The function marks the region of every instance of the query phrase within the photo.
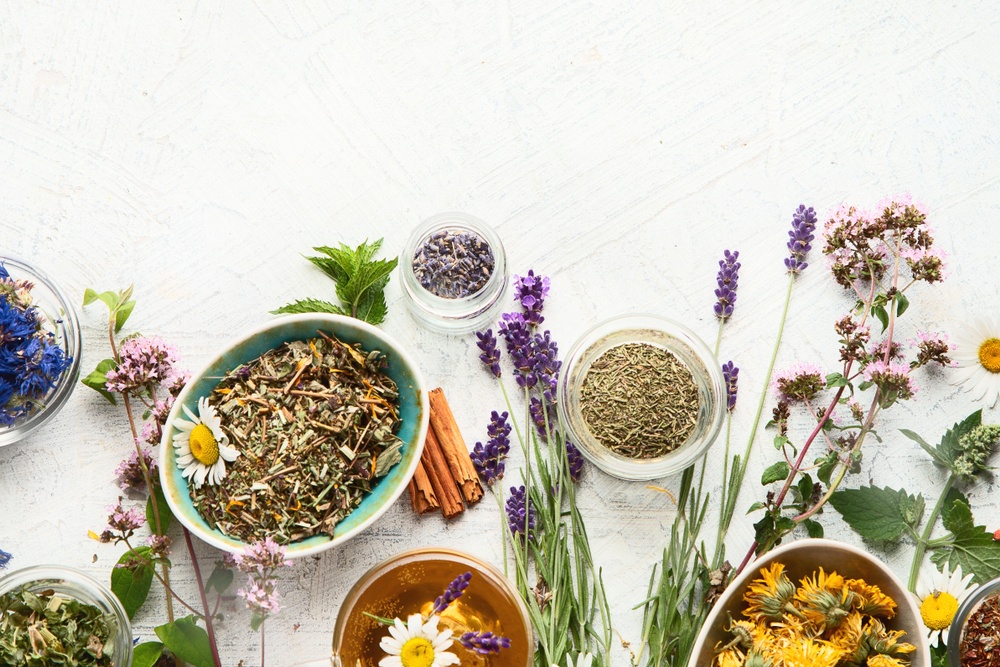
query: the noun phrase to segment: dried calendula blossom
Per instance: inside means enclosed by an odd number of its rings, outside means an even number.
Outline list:
[[[801,579],[797,585],[786,575],[784,563],[776,562],[760,570],[760,577],[751,582],[743,598],[746,604],[741,614],[748,620],[730,620],[726,629],[731,639],[716,645],[713,667],[799,666],[806,667],[856,667],[863,665],[882,667],[907,667],[910,663],[908,657],[916,647],[902,641],[903,631],[887,629],[882,620],[894,617],[896,603],[876,586],[859,579],[846,579],[836,572],[826,572],[822,567]]]
[[[61,596],[50,590],[36,593],[23,588],[0,595],[0,664],[30,667],[48,667],[52,665],[76,665],[80,667],[118,667],[114,654],[114,640],[117,627],[115,617],[97,607],[72,598]]]

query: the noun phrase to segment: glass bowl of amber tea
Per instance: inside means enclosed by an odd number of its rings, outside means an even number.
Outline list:
[[[644,314],[620,316],[598,324],[580,337],[568,351],[559,386],[558,409],[569,439],[575,443],[586,458],[611,475],[628,480],[647,480],[678,473],[694,463],[716,439],[725,416],[726,396],[722,370],[714,354],[694,332],[679,323],[658,316]]]
[[[317,313],[279,317],[234,341],[195,374],[176,399],[164,427],[159,454],[159,476],[170,511],[193,533],[216,548],[239,554],[246,545],[270,538],[285,547],[287,557],[298,558],[324,551],[373,526],[403,492],[419,462],[430,417],[424,378],[404,348],[384,331],[362,321],[337,315]]]
[[[339,612],[333,636],[333,663],[345,666],[375,667],[386,654],[380,647],[381,640],[389,634],[388,628],[374,617],[406,620],[409,615],[420,613],[426,619],[431,615],[434,603],[456,577],[470,571],[472,576],[463,594],[439,615],[438,629],[449,628],[456,639],[466,632],[489,632],[510,639],[510,646],[495,653],[483,655],[467,649],[456,640],[447,650],[455,654],[463,667],[531,667],[534,655],[534,640],[531,625],[525,605],[503,574],[493,566],[469,554],[442,548],[422,548],[401,553],[371,568],[348,592]]]

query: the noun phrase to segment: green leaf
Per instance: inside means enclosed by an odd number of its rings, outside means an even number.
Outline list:
[[[113,359],[103,359],[97,366],[95,370],[85,377],[81,379],[81,383],[97,391],[107,400],[112,404],[116,404],[116,400],[115,395],[108,391],[106,386],[107,376],[107,372],[117,367],[117,365]]]
[[[145,512],[147,523],[151,531],[159,535],[165,535],[169,529],[173,516],[165,497],[161,487],[156,486],[153,494],[147,499],[146,512]],[[156,531],[156,526],[155,515],[153,511],[153,506],[154,498],[156,503],[160,519],[160,529]]]
[[[86,288],[84,295],[84,300],[83,305],[86,306],[97,300],[101,300],[108,307],[109,311],[113,311],[116,307],[118,303],[119,297],[116,293],[109,291],[98,293],[94,289]]]
[[[250,626],[253,631],[258,631],[267,617],[263,614],[255,611],[251,617]]]
[[[773,440],[773,444],[776,450],[782,449],[785,445],[789,443],[789,439],[783,435],[776,435]]]
[[[790,467],[788,463],[784,461],[779,461],[768,467],[764,472],[761,479],[761,485],[767,485],[777,481],[786,479],[791,471]]]
[[[352,310],[357,310],[357,305],[367,297],[369,290],[382,290],[388,282],[390,276],[396,265],[397,261],[394,257],[392,260],[382,260],[370,263],[359,265],[356,272],[347,283],[342,300],[352,305]]]
[[[882,324],[882,331],[884,332],[888,326],[888,314],[885,308],[881,305],[877,305],[872,307],[872,312],[875,316]]]
[[[136,646],[133,653],[132,667],[153,667],[157,662],[161,656],[164,648],[163,644],[159,642],[145,642]]]
[[[961,500],[955,500],[952,504],[949,512],[942,517],[944,525],[952,534],[953,542],[934,551],[931,557],[932,561],[942,568],[946,565],[952,572],[959,565],[965,574],[973,573],[973,581],[981,585],[1000,575],[1000,541],[993,540],[993,532],[986,530],[985,526],[975,524],[969,505]]]
[[[128,300],[121,304],[115,311],[115,332],[118,333],[121,329],[131,314],[136,304],[136,300]]]
[[[358,303],[355,314],[357,318],[377,326],[383,322],[387,314],[387,307],[384,296],[384,292],[380,289],[373,289],[368,292],[367,296]]]
[[[828,486],[829,486],[832,473],[836,468],[839,462],[839,457],[836,451],[830,451],[823,457],[816,459],[815,464],[819,466],[817,472],[818,479]]]
[[[145,545],[134,548],[134,552],[128,551],[119,559],[118,564],[125,567],[116,567],[112,570],[111,579],[111,589],[122,604],[130,620],[147,599],[154,575],[151,568],[135,558],[137,554],[139,558],[148,559],[151,553],[151,549]]]
[[[818,522],[811,519],[807,519],[802,522],[807,531],[808,536],[811,538],[824,538],[824,527]]]
[[[155,633],[170,651],[177,657],[195,667],[215,667],[215,663],[207,632],[196,624],[195,616],[186,616],[169,623],[154,628]]]
[[[832,388],[844,386],[848,386],[849,384],[848,380],[840,373],[836,373],[827,374],[826,380],[827,384],[827,388]]]
[[[809,474],[803,474],[797,485],[797,490],[800,502],[806,503],[811,499],[814,486],[814,482]]]
[[[764,508],[765,506],[763,502],[757,501],[752,504],[747,511],[747,515]]]
[[[966,496],[958,489],[952,486],[949,490],[942,505],[942,511],[941,516],[943,524],[950,521],[950,514],[957,501],[971,508],[971,504]]]
[[[900,429],[901,433],[918,444],[925,452],[929,454],[938,465],[950,469],[951,465],[951,461],[947,460],[938,449],[926,442],[923,438],[913,431],[906,429]]]
[[[226,567],[216,567],[208,578],[206,585],[206,590],[214,590],[221,595],[225,593],[233,582],[235,576],[233,571]]]
[[[306,299],[293,302],[269,312],[273,314],[289,314],[318,312],[331,313],[342,315],[350,315],[345,309],[329,302],[315,299]]]
[[[326,253],[329,257],[307,257],[305,258],[319,268],[337,283],[346,282],[353,268],[350,258],[345,259],[342,255],[342,251],[336,249],[323,247],[318,247],[313,250]]]
[[[901,292],[897,292],[896,297],[897,302],[896,309],[896,316],[901,317],[906,310],[907,310],[909,306],[909,302],[906,296]]]
[[[923,518],[925,509],[925,502],[921,494],[914,496],[903,494],[900,498],[900,511],[906,524],[915,529],[921,522]]]
[[[901,429],[901,433],[921,446],[934,460],[940,466],[952,470],[956,460],[962,453],[960,442],[961,438],[975,428],[981,425],[982,415],[981,409],[972,413],[962,421],[956,423],[943,435],[940,443],[935,447],[926,442],[922,437],[910,430]]]
[[[907,529],[908,523],[901,507],[916,507],[917,500],[909,496],[905,491],[871,486],[866,486],[856,489],[838,490],[832,494],[829,502],[841,515],[845,522],[849,525],[865,539],[876,541],[896,541]]]

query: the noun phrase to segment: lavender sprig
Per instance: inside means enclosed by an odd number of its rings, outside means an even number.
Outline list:
[[[471,581],[472,576],[472,572],[466,572],[457,576],[447,587],[443,594],[435,599],[432,614],[441,614],[453,602],[461,597]]]
[[[544,320],[541,314],[545,298],[549,292],[550,282],[548,277],[535,276],[533,270],[529,270],[526,276],[520,277],[515,275],[515,297],[521,304],[524,314],[524,319],[530,326],[539,326]]]
[[[493,634],[492,632],[487,631],[485,632],[467,632],[461,635],[458,639],[459,643],[469,650],[481,655],[488,655],[492,653],[499,653],[501,649],[510,648],[511,642],[509,638]]]
[[[499,378],[502,372],[499,363],[501,353],[497,345],[497,339],[492,329],[488,329],[484,332],[475,332],[478,339],[477,346],[481,351],[479,358],[484,364],[494,377]]]
[[[505,460],[510,448],[509,436],[512,428],[508,421],[508,413],[493,411],[491,415],[491,420],[486,432],[491,436],[484,446],[480,441],[476,443],[470,456],[477,472],[481,479],[489,486],[502,479],[505,471]]]
[[[805,260],[806,255],[811,248],[811,242],[814,237],[814,231],[818,218],[813,208],[800,205],[793,215],[792,228],[789,232],[790,241],[786,244],[791,255],[783,261],[788,271],[793,274],[798,274],[808,266]]]
[[[719,261],[719,270],[717,276],[718,287],[715,291],[717,301],[714,307],[715,316],[723,321],[727,320],[732,316],[737,295],[738,276],[741,265],[738,261],[739,251],[730,252],[727,248],[724,252],[724,259]]]
[[[570,476],[573,482],[579,482],[582,476],[584,460],[581,452],[573,443],[567,440],[566,445],[568,465]]]
[[[530,540],[535,524],[535,512],[527,497],[526,488],[523,484],[519,487],[511,487],[509,496],[506,502],[506,511],[508,519],[508,525],[513,535],[520,536],[522,541],[526,538]]]
[[[735,366],[734,361],[729,361],[723,365],[722,370],[726,388],[727,402],[727,410],[731,412],[734,408],[736,403],[738,384],[738,380],[739,368]]]

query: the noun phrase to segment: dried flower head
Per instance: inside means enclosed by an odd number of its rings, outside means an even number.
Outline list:
[[[467,632],[462,634],[458,639],[459,643],[469,650],[481,655],[486,655],[498,653],[503,649],[510,647],[511,643],[509,638],[493,634],[492,632],[487,631],[485,632]]]
[[[432,610],[431,614],[439,614],[445,611],[451,603],[455,601],[461,597],[470,583],[472,576],[472,572],[466,572],[457,576],[447,587],[443,594],[436,598]]]
[[[901,362],[893,362],[887,363],[879,359],[867,365],[863,371],[863,377],[881,390],[882,394],[881,402],[885,405],[890,404],[896,400],[908,400],[914,396],[919,389],[910,375],[911,369],[909,365]]]
[[[480,442],[476,443],[470,456],[478,474],[487,485],[491,486],[497,481],[503,478],[505,470],[505,460],[510,448],[509,436],[512,428],[508,421],[508,413],[493,411],[491,415],[491,421],[487,428],[487,432],[490,436],[485,445]]]
[[[797,363],[790,368],[777,373],[773,382],[773,387],[781,400],[791,403],[798,401],[809,401],[820,391],[826,388],[826,383],[821,369],[813,364]]]
[[[569,474],[573,482],[579,482],[583,474],[584,457],[578,448],[571,442],[566,440],[566,450]]]
[[[917,357],[910,365],[915,368],[932,363],[936,363],[946,367],[955,365],[949,354],[957,348],[954,344],[950,343],[947,334],[918,331],[916,338],[910,341],[910,346],[917,348]]]
[[[133,507],[125,509],[122,505],[120,497],[119,502],[107,508],[108,516],[108,526],[107,530],[113,533],[128,537],[136,530],[142,527],[145,522],[145,515],[138,509]]]
[[[147,492],[145,478],[139,456],[139,451],[133,451],[129,457],[121,462],[115,471],[116,479],[119,486],[125,492]],[[157,463],[149,449],[142,449],[142,460],[152,481],[159,479],[156,475]]]
[[[163,384],[170,384],[176,381],[174,366],[178,358],[176,348],[157,337],[139,337],[128,338],[119,347],[119,361],[116,367],[106,374],[106,387],[110,392],[138,394],[146,391],[151,387]]]
[[[734,361],[729,361],[722,365],[722,371],[726,388],[727,404],[727,410],[731,412],[735,407],[737,396],[739,368],[735,366]]]
[[[0,569],[6,568],[13,557],[12,554],[1,549],[0,550]]]
[[[479,357],[489,371],[497,378],[501,377],[501,368],[499,364],[500,356],[500,351],[497,345],[497,339],[491,328],[485,331],[475,333],[478,339],[477,346],[481,351]]]

